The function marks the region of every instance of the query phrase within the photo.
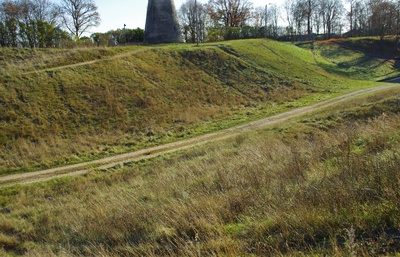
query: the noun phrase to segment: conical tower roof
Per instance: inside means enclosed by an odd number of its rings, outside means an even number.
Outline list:
[[[149,0],[148,5],[146,22],[145,33],[145,42],[150,44],[167,43],[174,43],[181,42],[181,35],[175,7],[174,0]]]

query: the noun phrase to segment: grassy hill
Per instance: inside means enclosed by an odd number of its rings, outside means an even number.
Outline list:
[[[400,89],[396,88],[371,95],[367,95],[294,120],[284,125],[245,134],[223,141],[105,171],[93,171],[86,175],[0,189],[0,254],[19,256],[350,256],[395,255],[400,252],[399,195]],[[74,63],[58,54],[33,53],[33,57],[26,57],[26,66],[16,60],[7,60],[11,67],[20,65],[18,69],[10,69],[1,73],[0,96],[0,112],[6,117],[0,121],[2,174],[25,171],[113,154],[211,131],[290,109],[378,83],[350,79],[354,74],[336,69],[332,61],[308,47],[266,40],[245,40],[198,47],[182,45],[138,48],[89,49],[80,62],[101,58],[96,56],[97,51],[106,51],[109,57],[125,53],[123,58],[109,59],[91,64],[51,71],[47,68]],[[49,60],[36,67],[27,60]]]
[[[217,129],[310,103],[314,101],[331,97],[339,93],[371,85],[371,83],[362,83],[328,73],[316,64],[310,51],[299,48],[293,45],[266,40],[230,41],[220,45],[206,45],[199,47],[177,45],[160,47],[124,48],[109,48],[70,50],[33,50],[1,49],[3,71],[0,76],[0,110],[2,117],[0,124],[0,174],[26,171],[77,162],[135,149]],[[91,64],[51,70],[55,66],[104,59]],[[124,54],[119,58],[109,59],[118,54]]]

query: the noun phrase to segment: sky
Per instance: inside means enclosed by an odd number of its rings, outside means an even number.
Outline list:
[[[95,0],[96,5],[97,4],[101,19],[102,20],[100,26],[91,29],[90,34],[96,32],[106,32],[110,30],[114,30],[119,28],[123,28],[124,24],[126,24],[126,27],[130,29],[134,29],[138,27],[144,29],[145,25],[148,0]],[[280,5],[285,1],[281,0],[250,0],[253,4],[254,7],[264,6],[268,3]],[[176,9],[178,9],[187,0],[174,0]],[[197,0],[202,3],[206,3],[208,0]]]

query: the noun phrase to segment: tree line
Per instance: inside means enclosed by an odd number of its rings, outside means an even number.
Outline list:
[[[0,2],[0,46],[5,47],[29,47],[33,48],[42,47],[63,47],[71,43],[74,39],[71,35],[78,38],[90,28],[98,25],[100,21],[100,16],[97,11],[97,7],[93,0],[61,0],[61,4],[56,4],[48,0],[4,0]]]
[[[271,4],[255,7],[250,0],[207,0],[206,4],[195,0],[188,0],[178,8],[178,16],[184,41],[188,43],[217,41],[244,38],[257,38],[266,37],[284,40],[308,40],[321,38],[326,39],[338,36],[380,36],[382,40],[387,35],[398,35],[400,28],[400,1],[390,0],[285,0],[281,5]],[[80,44],[102,46],[112,46],[144,42],[144,30],[140,28],[132,29],[123,28],[109,31],[105,33],[95,33],[88,37],[81,36],[100,24],[100,16],[95,0],[61,0],[60,5],[47,0],[0,0],[0,47],[24,47],[37,48],[74,46]]]
[[[184,41],[189,42],[199,42],[246,38],[254,38],[267,37],[286,40],[308,40],[320,38],[328,39],[332,37],[341,36],[378,36],[382,38],[387,34],[399,35],[400,13],[400,1],[388,0],[286,0],[280,5],[270,4],[255,8],[250,0],[210,0],[206,3],[200,3],[196,0],[188,0],[178,9],[178,14],[183,33]],[[278,24],[285,23],[284,27]]]
[[[124,27],[125,28],[121,29],[111,30],[105,33],[94,33],[90,36],[93,42],[96,46],[114,46],[132,44],[142,43],[144,40],[144,30],[140,28],[132,29],[128,29]]]
[[[141,42],[144,40],[144,30],[139,28],[135,29],[122,29],[112,30],[105,33],[95,33],[88,37],[82,35],[90,30],[90,29],[99,25],[101,20],[97,5],[94,0],[61,0],[60,4],[53,3],[49,0],[0,0],[0,46],[3,47],[60,48],[65,47],[102,45],[103,46],[111,46]]]

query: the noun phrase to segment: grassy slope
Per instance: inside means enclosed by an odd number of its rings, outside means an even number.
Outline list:
[[[358,79],[379,80],[399,76],[400,74],[399,70],[400,66],[399,61],[398,63],[399,54],[396,50],[396,45],[395,40],[391,38],[387,38],[381,46],[380,38],[368,38],[336,39],[314,43],[314,52],[318,61],[320,66],[329,71]]]
[[[42,69],[62,66],[91,60],[102,59],[126,52],[127,51],[131,51],[137,49],[137,47],[131,47],[127,48],[102,48],[80,49],[32,49],[24,48],[26,49],[14,48],[3,48],[0,52],[0,72],[13,74],[14,73],[27,72]]]
[[[14,67],[1,75],[0,92],[0,110],[2,117],[0,124],[0,174],[11,173],[43,168],[86,160],[175,139],[181,137],[217,129],[257,117],[332,96],[336,93],[354,89],[371,84],[355,82],[326,72],[314,63],[310,52],[291,45],[262,40],[228,42],[222,45],[206,45],[200,48],[180,45],[153,48],[121,58],[73,68],[25,74],[20,71],[31,71],[33,67],[40,69],[87,60],[98,59],[100,55],[109,56],[133,50],[137,48],[72,50],[69,54],[56,50],[36,51],[30,55],[28,50],[13,50],[27,62],[23,66],[18,57],[14,59],[7,58],[10,67]],[[7,57],[12,54],[10,49],[1,49]]]
[[[1,189],[0,242],[4,252],[32,256],[204,256],[291,256],[295,255],[364,256],[392,254],[399,251],[399,211],[400,131],[399,100],[400,90],[396,89],[371,96],[364,97],[300,119],[284,126],[239,136],[233,139],[144,162],[128,164],[122,168],[105,172],[93,172],[84,177],[70,178],[28,186]]]
[[[398,252],[400,228],[399,220],[400,152],[399,90],[393,90],[364,97],[300,119],[284,126],[248,134],[218,143],[144,162],[128,164],[123,168],[106,172],[93,172],[84,177],[69,178],[33,185],[1,189],[0,214],[0,244],[4,254],[24,254],[30,256],[67,256],[71,255],[114,256],[237,256],[306,255],[367,256]],[[199,67],[189,85],[203,84],[206,79],[227,92],[222,98],[232,97],[229,102],[221,102],[228,115],[259,112],[259,108],[274,108],[280,110],[362,86],[363,82],[357,82],[327,73],[315,65],[309,52],[284,44],[261,41],[229,42],[220,47],[208,46],[197,49],[174,47],[158,49],[124,59],[124,65],[109,63],[123,69],[127,64],[142,74],[137,78],[154,82],[148,87],[154,95],[163,85],[163,79],[171,79],[169,84],[186,81],[166,75],[172,71],[179,72],[189,65]],[[196,121],[180,118],[178,131],[184,131]],[[144,141],[158,134],[154,117],[151,130],[143,134]],[[93,70],[102,68],[98,67],[73,69],[74,73],[81,72],[83,80]],[[97,143],[88,126],[88,144],[93,145]],[[107,122],[108,128],[118,132],[121,125],[116,119],[114,127]],[[294,55],[292,71],[283,65]],[[219,104],[207,101],[202,106],[218,108]],[[184,92],[185,88],[178,88],[170,97]],[[158,112],[165,114],[162,108],[152,110],[155,118]],[[72,71],[64,71],[54,76],[67,76]],[[107,81],[96,72],[99,83]],[[156,99],[167,104],[169,97]],[[204,90],[206,99],[214,95]],[[217,62],[212,62],[203,55],[211,56]],[[178,59],[179,69],[173,69],[174,64]],[[230,80],[234,75],[240,83]],[[147,67],[148,56],[153,61]],[[261,78],[272,83],[260,83]],[[158,71],[148,75],[152,68]],[[168,67],[163,75],[162,67]],[[160,127],[165,130],[166,122]],[[125,77],[117,76],[115,81]],[[102,124],[98,121],[89,124]],[[101,131],[100,136],[107,134]]]

